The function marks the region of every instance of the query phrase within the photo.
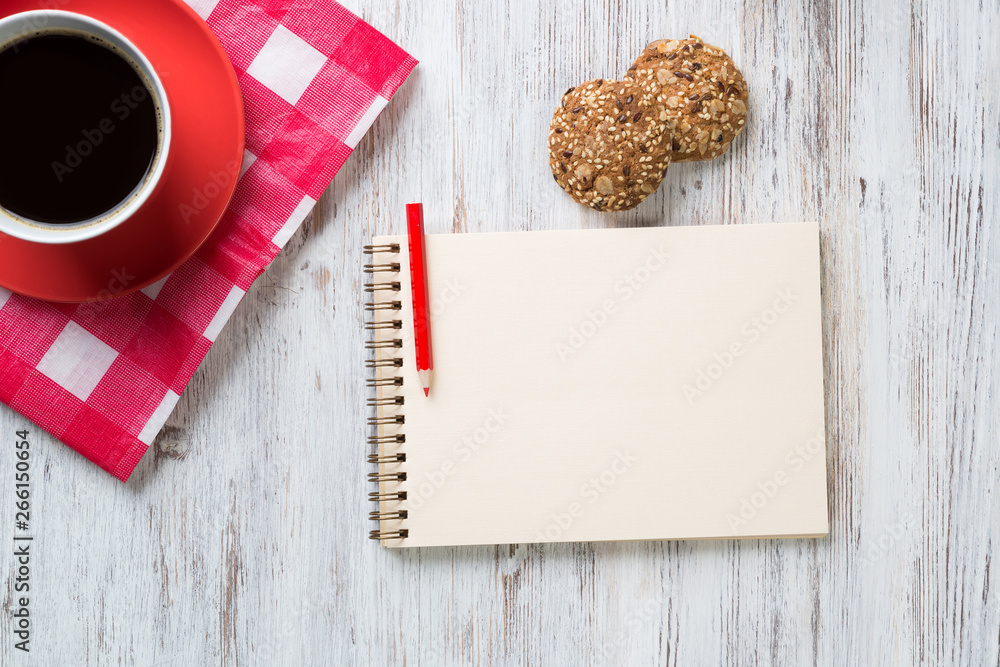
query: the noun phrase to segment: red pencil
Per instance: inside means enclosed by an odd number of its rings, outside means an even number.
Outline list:
[[[429,391],[433,366],[430,327],[430,314],[427,290],[426,255],[424,245],[423,207],[420,203],[407,204],[407,216],[410,266],[417,370],[425,395],[429,397]]]

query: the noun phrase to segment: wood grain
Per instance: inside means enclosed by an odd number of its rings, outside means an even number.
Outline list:
[[[997,215],[1000,192],[1000,2],[781,2],[702,2],[357,0],[347,4],[423,62],[361,144],[305,226],[241,305],[132,481],[122,486],[49,437],[32,429],[36,471],[32,610],[35,635],[29,659],[12,650],[9,613],[1,622],[0,664],[81,665],[613,664],[617,665],[1000,664],[1000,589],[996,545],[1000,537],[1000,244]],[[831,536],[826,540],[516,546],[389,552],[366,540],[360,248],[373,234],[402,232],[404,203],[424,200],[430,232],[465,232],[819,220],[822,225]],[[563,90],[588,78],[620,76],[647,41],[694,33],[729,50],[752,86],[750,128],[723,160],[672,167],[661,192],[636,211],[603,217],[574,204],[550,179],[545,148],[548,120]],[[0,420],[6,442],[26,421],[3,407]],[[5,610],[11,606],[13,563],[0,558]],[[5,489],[13,474],[13,449],[5,446],[0,465]],[[0,541],[11,544],[12,520],[3,520]],[[1,514],[13,519],[13,497],[7,492]]]

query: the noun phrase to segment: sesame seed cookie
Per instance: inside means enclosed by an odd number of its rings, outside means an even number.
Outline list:
[[[689,40],[662,40],[649,44],[626,74],[626,80],[635,81],[645,95],[651,97],[659,108],[664,110],[668,128],[673,133],[672,162],[709,160],[725,153],[733,140],[745,129],[748,93],[746,82],[732,60],[722,49],[705,43],[693,34]]]
[[[568,90],[553,117],[549,138],[550,167],[558,184],[578,202],[599,211],[622,211],[634,208],[658,188],[670,163],[671,136],[650,98],[640,94],[635,83],[597,79]]]

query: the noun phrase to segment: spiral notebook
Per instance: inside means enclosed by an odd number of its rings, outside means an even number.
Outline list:
[[[799,223],[727,226],[426,236],[434,373],[430,396],[425,398],[416,373],[408,259],[405,236],[376,237],[368,248],[367,318],[370,384],[369,452],[373,537],[389,547],[626,540],[821,537],[828,533],[819,245],[818,225]]]

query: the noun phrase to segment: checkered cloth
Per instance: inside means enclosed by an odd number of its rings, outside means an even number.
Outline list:
[[[126,481],[165,422],[203,358],[249,288],[295,232],[364,134],[415,66],[416,61],[381,34],[332,0],[187,0],[220,38],[238,74],[247,114],[247,151],[243,174],[232,205],[215,233],[193,258],[166,279],[139,292],[99,304],[69,305],[42,302],[0,290],[0,399],[117,478]]]

